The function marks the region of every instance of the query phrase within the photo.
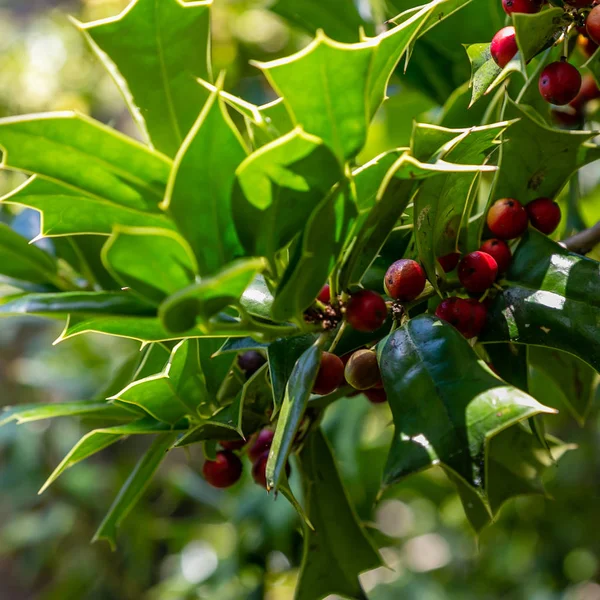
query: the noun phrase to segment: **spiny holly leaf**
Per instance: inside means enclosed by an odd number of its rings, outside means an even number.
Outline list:
[[[13,421],[19,424],[66,416],[80,416],[84,418],[126,420],[136,417],[135,413],[125,408],[106,402],[81,401],[83,402],[52,403],[48,404],[26,404],[14,406],[5,406],[0,414],[0,427]]]
[[[348,239],[340,279],[340,286],[343,290],[349,285],[360,282],[364,274],[378,255],[382,247],[412,198],[416,183],[427,178],[450,173],[475,173],[495,170],[495,167],[484,165],[464,165],[448,163],[442,160],[432,163],[420,163],[409,152],[405,152],[396,161],[388,171],[378,189],[374,206],[358,230],[354,230]]]
[[[306,133],[299,127],[288,134],[256,151],[238,167],[232,202],[233,216],[237,231],[246,252],[251,255],[266,257],[273,262],[275,253],[290,242],[303,227],[316,206],[327,196],[332,186],[343,178],[342,168],[334,156],[320,139]]]
[[[168,296],[193,283],[197,267],[195,257],[184,239],[174,231],[151,228],[129,228],[117,227],[103,248],[102,253],[103,263],[114,278],[124,287],[129,288],[143,299],[158,305]]]
[[[334,190],[314,211],[309,219],[277,289],[272,308],[272,315],[275,320],[284,322],[290,320],[301,319],[304,311],[311,306],[335,265],[348,236],[351,225],[356,216],[356,207],[347,185]]]
[[[430,281],[437,288],[436,266],[438,257],[457,251],[458,239],[462,225],[468,217],[469,200],[474,185],[479,181],[477,173],[451,173],[426,180],[420,187],[414,201],[415,235],[419,257]],[[486,162],[486,156],[495,146],[497,137],[511,124],[504,122],[481,127],[464,130],[443,155],[444,160],[457,164],[474,164]]]
[[[210,96],[196,122],[177,153],[163,205],[170,213],[179,229],[189,242],[197,258],[201,275],[211,275],[236,258],[244,255],[231,218],[231,197],[236,170],[248,154],[245,145],[229,116],[217,88]]]
[[[365,597],[357,577],[362,573],[382,565],[381,557],[359,521],[341,480],[331,449],[319,428],[310,435],[300,455],[300,459],[305,479],[304,503],[307,516],[315,530],[304,525],[304,548],[302,564],[294,600],[315,600],[334,594],[358,600]]]
[[[548,403],[556,408],[551,402],[553,397],[558,397],[559,402],[566,407],[582,427],[592,405],[596,380],[596,374],[590,366],[572,354],[552,349],[533,346],[529,346],[528,351],[528,358],[530,369],[530,386],[532,394],[539,398],[549,396]],[[489,344],[488,349],[497,346],[503,346],[498,344]],[[540,380],[539,373],[543,373],[544,377]],[[551,393],[547,394],[548,388],[551,388]]]
[[[35,283],[61,283],[58,274],[58,265],[56,259],[46,252],[34,245],[29,244],[27,239],[20,235],[4,223],[0,223],[0,274],[15,279]]]
[[[218,350],[214,355],[215,357],[230,353],[238,353],[250,350],[267,350],[270,345],[259,342],[249,337],[245,338],[232,338],[227,340]]]
[[[469,344],[453,327],[429,316],[421,316],[411,320],[403,327],[390,335],[379,351],[382,376],[394,418],[396,430],[384,475],[384,484],[390,485],[409,475],[438,463],[454,472],[475,488],[483,488],[486,446],[490,438],[508,426],[538,413],[554,412],[526,394],[495,377],[477,358]]]
[[[152,419],[141,419],[128,424],[93,430],[81,438],[56,468],[43,485],[39,492],[41,494],[67,469],[107,447],[130,435],[151,435],[170,430],[170,426],[157,422]]]
[[[273,399],[276,410],[281,406],[284,400],[287,383],[292,373],[296,363],[302,354],[312,346],[316,339],[314,335],[309,334],[300,336],[282,338],[269,344],[267,352],[273,393]]]
[[[150,483],[153,476],[170,449],[176,436],[172,433],[166,433],[157,436],[150,448],[140,460],[121,489],[104,520],[95,534],[92,541],[104,539],[110,544],[112,549],[116,549],[116,530],[140,498]]]
[[[275,489],[276,490],[283,472],[307,406],[318,371],[322,354],[322,344],[324,340],[320,339],[306,350],[302,354],[295,364],[286,386],[284,398],[281,407],[278,421],[266,468],[267,490]]]
[[[527,63],[535,56],[545,49],[550,47],[557,41],[570,21],[564,9],[555,7],[533,14],[513,13],[512,18],[515,29],[517,43],[522,59]]]
[[[517,249],[506,277],[510,287],[498,295],[491,308],[487,326],[480,340],[484,342],[503,342],[510,341],[553,348],[574,354],[600,372],[600,272],[600,263],[569,252],[540,233],[530,230],[523,238]]]
[[[195,83],[194,76],[210,81],[210,8],[212,0],[185,2],[181,0],[133,0],[119,16],[87,24],[76,23],[95,53],[119,87],[137,124],[157,149],[173,157],[195,120],[206,97],[206,91]]]
[[[209,402],[209,396],[204,375],[200,361],[198,340],[191,339],[180,342],[173,350],[170,360],[163,372],[132,383],[115,395],[112,399],[139,407],[156,420],[171,424],[175,424],[187,416],[198,417],[201,406]]]
[[[199,283],[191,285],[177,292],[164,301],[159,310],[161,320],[167,330],[176,333],[183,333],[197,325],[201,330],[208,332],[211,318],[230,305],[239,305],[240,298],[257,274],[265,267],[263,259],[251,258],[253,259],[242,259],[230,264],[214,275],[203,279]]]
[[[144,212],[159,213],[158,205],[162,198],[171,166],[169,158],[150,150],[138,142],[90,118],[70,111],[0,119],[0,146],[5,150],[2,167],[38,174],[42,178],[69,188],[76,194],[75,199],[88,197]]]
[[[368,126],[375,113],[384,100],[388,82],[401,57],[410,45],[418,36],[420,30],[437,8],[448,0],[437,0],[425,6],[401,24],[378,36],[355,44],[341,44],[327,37],[323,31],[319,31],[311,44],[295,55],[267,63],[254,63],[262,70],[272,86],[284,100],[295,123],[303,127],[305,131],[321,138],[340,160],[351,158],[361,150],[366,140]]]
[[[450,478],[457,487],[467,517],[474,530],[478,533],[486,526],[493,522],[505,502],[517,496],[536,494],[546,495],[542,477],[547,469],[555,464],[565,452],[574,449],[574,445],[565,444],[548,435],[543,445],[523,425],[517,424],[506,429],[490,439],[487,462],[486,483],[484,493],[478,493],[453,473],[449,473]]]
[[[361,17],[353,0],[343,0],[334,4],[322,2],[318,0],[278,0],[271,10],[285,19],[309,33],[314,34],[320,29],[324,30],[326,34],[337,41],[349,43],[358,41],[360,28],[363,28],[369,34],[373,33],[373,25],[367,22]]]

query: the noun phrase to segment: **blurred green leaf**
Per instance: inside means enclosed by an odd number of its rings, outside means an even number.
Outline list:
[[[157,148],[168,155],[174,156],[194,122],[206,97],[204,89],[195,81],[194,76],[210,81],[210,0],[190,2],[175,0],[135,0],[117,17],[85,24],[75,22],[94,52],[119,87],[138,126]]]

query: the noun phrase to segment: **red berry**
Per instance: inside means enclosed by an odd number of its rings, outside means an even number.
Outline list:
[[[239,450],[245,446],[248,440],[241,439],[235,440],[228,440],[220,441],[219,443],[223,448],[227,450],[234,451]]]
[[[353,387],[358,390],[364,390],[369,389],[379,384],[381,376],[375,351],[363,349],[355,352],[346,365],[344,373],[346,381]]]
[[[267,488],[266,477],[266,468],[268,460],[269,455],[269,451],[266,451],[257,458],[253,465],[252,472],[252,476],[255,482],[262,487]],[[289,464],[290,463],[286,463],[286,474],[289,479],[291,472],[291,468]]]
[[[468,292],[477,293],[481,293],[491,287],[497,277],[498,271],[498,266],[494,258],[485,252],[475,251],[465,256],[459,264],[458,271],[458,276],[461,283]]]
[[[481,303],[473,299],[464,299],[456,297],[452,297],[443,301],[438,307],[435,314],[439,318],[453,325],[465,338],[470,339],[479,335],[485,324],[487,313],[486,307]]]
[[[595,6],[590,12],[586,20],[586,30],[589,37],[595,44],[600,44],[600,6]]]
[[[266,363],[266,359],[259,351],[250,350],[238,355],[238,365],[245,373],[247,378],[251,377],[255,373]]]
[[[551,116],[555,124],[564,129],[579,129],[582,124],[582,116],[579,110],[573,110],[571,109],[567,111],[556,109],[551,109]]]
[[[557,61],[548,65],[542,72],[539,79],[539,91],[543,98],[548,102],[555,105],[565,105],[575,99],[579,92],[582,84],[582,80],[581,75],[576,67],[565,61]]]
[[[373,404],[379,404],[387,402],[387,395],[385,391],[386,390],[373,388],[363,391],[368,400]]]
[[[445,273],[448,273],[454,270],[457,266],[461,256],[461,254],[457,252],[453,252],[443,256],[437,259]]]
[[[422,268],[416,261],[408,259],[402,259],[393,263],[386,272],[384,279],[384,284],[386,291],[391,298],[404,302],[410,302],[419,296],[424,289],[426,282],[425,272]]]
[[[387,307],[383,298],[375,292],[370,290],[361,290],[351,296],[346,309],[346,320],[355,330],[363,332],[373,332],[380,328],[385,322],[387,318]]]
[[[491,41],[490,50],[493,59],[499,67],[504,68],[516,54],[518,52],[518,48],[516,38],[515,28],[511,26],[502,29],[497,32]]]
[[[249,457],[252,462],[256,461],[259,456],[270,449],[274,436],[274,431],[267,429],[262,429],[257,435],[249,449],[248,454]]]
[[[507,271],[510,265],[512,258],[512,254],[508,245],[505,241],[496,239],[491,239],[484,242],[480,248],[480,251],[488,254],[493,257],[497,264],[499,274]]]
[[[337,356],[328,352],[323,352],[320,365],[313,388],[313,393],[321,395],[325,395],[333,392],[343,383],[344,377],[344,365],[342,360]]]
[[[494,236],[500,239],[513,239],[522,235],[527,228],[528,222],[527,212],[524,208],[516,199],[506,198],[495,202],[488,212],[487,221],[488,227]]]
[[[549,198],[538,198],[527,205],[526,208],[531,224],[538,230],[547,235],[553,233],[559,225],[561,218],[561,210],[558,204]]]
[[[331,298],[330,291],[330,286],[327,284],[325,284],[319,293],[317,299],[321,302],[326,304],[330,303]]]
[[[502,0],[502,4],[505,12],[509,15],[513,13],[528,13],[530,14],[539,12],[541,10],[542,2],[541,0]]]
[[[240,458],[235,454],[228,450],[224,450],[217,453],[215,461],[206,460],[203,466],[203,474],[207,482],[211,485],[218,488],[226,488],[232,486],[240,479],[242,471],[242,464]]]

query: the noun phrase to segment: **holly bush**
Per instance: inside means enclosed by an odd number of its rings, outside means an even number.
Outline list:
[[[396,0],[391,20],[374,4],[369,19],[352,2],[277,1],[273,10],[314,37],[303,50],[285,58],[253,63],[273,91],[273,101],[258,106],[226,90],[226,74],[212,73],[210,1],[134,0],[119,16],[76,26],[118,86],[139,129],[140,141],[74,111],[0,119],[3,169],[28,174],[27,181],[1,198],[3,203],[40,212],[43,247],[30,243],[8,224],[0,224],[0,273],[16,292],[1,298],[0,316],[38,316],[67,322],[58,342],[91,332],[135,340],[140,349],[98,396],[87,401],[8,407],[1,424],[76,415],[100,422],[72,448],[43,485],[42,492],[72,466],[129,436],[150,437],[151,443],[123,485],[94,537],[116,545],[116,533],[169,453],[201,443],[206,481],[219,488],[235,486],[245,470],[279,502],[290,502],[303,525],[304,551],[295,597],[302,600],[323,598],[330,594],[364,599],[358,575],[384,564],[378,548],[388,542],[369,525],[364,506],[370,510],[408,476],[439,465],[454,484],[475,533],[493,522],[505,501],[522,494],[543,493],[543,473],[573,446],[545,432],[545,425],[559,409],[584,424],[600,372],[600,265],[589,255],[600,240],[599,227],[585,228],[580,199],[579,171],[600,158],[593,129],[600,70],[592,2],[533,1],[476,3],[469,0],[435,0],[422,6]],[[359,513],[352,503],[322,424],[330,407],[357,402],[362,394],[394,423],[386,462],[364,469],[365,497]],[[380,148],[370,157],[372,133],[400,81],[409,83],[440,104],[421,122],[413,122],[408,146]],[[493,39],[474,41],[491,23],[505,26]],[[472,69],[469,82],[462,81],[463,42]],[[453,59],[437,60],[442,46]],[[411,61],[426,73],[417,78]]]

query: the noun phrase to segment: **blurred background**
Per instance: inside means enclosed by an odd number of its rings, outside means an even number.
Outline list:
[[[94,532],[141,452],[136,439],[117,444],[70,470],[40,497],[36,492],[59,461],[91,426],[85,421],[66,419],[0,427],[0,600],[291,600],[302,548],[299,523],[284,499],[272,500],[248,479],[230,493],[209,489],[200,475],[200,453],[172,452],[146,494],[122,526],[116,553],[103,543],[89,544]],[[373,513],[371,506],[391,434],[388,407],[371,407],[362,396],[337,402],[328,414],[326,426],[350,494],[381,545],[389,567],[363,575],[363,583],[369,599],[462,600],[599,600],[600,596],[600,396],[598,391],[586,423],[582,428],[565,412],[545,420],[549,432],[578,445],[545,475],[549,497],[524,497],[505,505],[498,521],[476,538],[466,520],[458,497],[443,472],[435,470],[411,478],[384,498]],[[115,86],[89,52],[67,14],[84,22],[117,14],[128,3],[121,0],[0,0],[0,116],[46,111],[76,109],[133,135],[137,134]],[[135,343],[103,336],[76,337],[53,347],[61,326],[26,319],[3,321],[0,330],[0,405],[96,398],[121,364],[140,350]],[[490,0],[484,16],[463,12],[420,42],[407,75],[394,81],[386,107],[377,115],[362,161],[390,148],[408,144],[413,118],[444,122],[447,126],[468,126],[479,121],[486,101],[465,119],[442,109],[455,89],[468,81],[469,67],[461,43],[486,42],[505,21],[498,2]],[[227,69],[227,89],[258,105],[271,99],[273,95],[248,59],[268,60],[289,54],[307,44],[310,33],[281,18],[286,11],[257,0],[215,0],[213,19],[214,70]],[[590,225],[600,219],[597,165],[584,176],[581,218]],[[362,18],[378,22],[418,2],[358,2]],[[9,213],[3,207],[0,218],[31,239],[40,227],[35,212]],[[1,174],[0,189],[2,193],[20,183],[20,176]],[[452,97],[462,98],[465,88]]]

